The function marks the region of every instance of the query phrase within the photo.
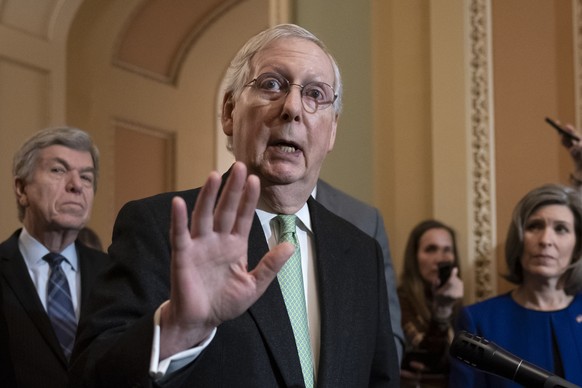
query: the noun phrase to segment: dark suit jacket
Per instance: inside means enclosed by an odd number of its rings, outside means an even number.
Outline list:
[[[124,386],[148,386],[153,382],[148,376],[154,312],[169,296],[170,245],[168,240],[170,220],[171,198],[178,194],[184,198],[191,212],[199,189],[165,194],[127,204],[118,215],[109,252],[116,265],[106,273],[91,300],[91,312],[81,324],[71,376],[73,386],[97,386],[101,387]],[[381,250],[376,242],[351,224],[333,214],[311,198],[309,205],[315,239],[317,278],[321,312],[321,351],[317,387],[399,387],[399,369],[389,320]],[[164,382],[168,386],[225,387],[303,387],[302,375],[291,326],[277,280],[246,313],[219,326],[215,338],[197,359]],[[253,268],[269,248],[256,215],[249,238],[249,268]]]
[[[381,215],[377,209],[350,196],[320,179],[317,184],[317,190],[316,199],[329,210],[350,222],[370,236],[375,238],[381,246],[384,259],[384,269],[388,293],[391,324],[400,361],[402,359],[404,344],[404,336],[401,325],[401,313],[399,299],[396,291],[397,285],[396,277],[394,272],[387,234],[385,230],[384,223]]]
[[[0,287],[0,380],[3,386],[10,387],[16,386],[13,367],[9,352],[8,331],[4,312],[2,307],[3,305],[2,287]]]
[[[39,298],[21,253],[18,247],[18,240],[21,230],[18,230],[7,240],[0,244],[1,283],[3,298],[3,311],[6,321],[9,339],[9,353],[13,365],[18,387],[66,387],[68,378],[68,364],[63,353],[46,312]],[[110,260],[105,253],[94,250],[76,242],[81,274],[81,315],[97,275]]]

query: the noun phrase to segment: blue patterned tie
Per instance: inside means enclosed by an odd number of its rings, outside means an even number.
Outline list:
[[[311,388],[314,386],[314,373],[306,307],[301,262],[301,254],[296,235],[296,215],[277,215],[276,220],[279,224],[280,235],[279,242],[290,242],[294,244],[295,250],[291,257],[282,268],[278,274],[278,279],[291,323],[300,360],[303,375],[306,387]]]
[[[72,351],[75,338],[77,324],[69,286],[66,276],[61,267],[61,262],[66,259],[62,255],[55,253],[49,253],[42,258],[50,265],[50,274],[47,287],[47,311],[55,333],[60,343],[66,358],[69,359]]]

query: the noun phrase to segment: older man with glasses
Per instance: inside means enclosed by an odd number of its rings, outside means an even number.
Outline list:
[[[201,189],[161,195],[127,204],[118,214],[110,252],[117,264],[104,277],[92,301],[91,315],[82,325],[73,373],[79,386],[149,386],[244,387],[399,387],[398,359],[390,324],[382,252],[377,242],[348,222],[330,212],[311,197],[325,157],[333,148],[341,105],[341,80],[336,62],[324,46],[313,34],[295,25],[279,25],[256,35],[237,53],[228,70],[221,120],[236,162],[222,178],[213,171]]]

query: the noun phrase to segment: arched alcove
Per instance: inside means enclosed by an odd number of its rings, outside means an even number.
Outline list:
[[[115,216],[121,205],[128,200],[170,190],[190,188],[202,184],[209,171],[216,168],[216,105],[225,68],[239,47],[251,36],[269,25],[269,0],[228,1],[208,1],[203,4],[176,1],[160,2],[129,1],[125,2],[86,0],[80,8],[71,27],[68,49],[67,96],[67,121],[92,133],[102,152],[102,182],[95,202],[92,223],[107,243]],[[179,9],[182,14],[188,11],[193,6],[198,16],[182,20],[178,29],[167,14]],[[155,39],[145,25],[153,23],[156,13],[161,18],[155,22],[158,33]],[[162,50],[165,27],[168,31],[166,44],[173,49]],[[172,10],[165,12],[159,8],[164,3]],[[152,53],[158,52],[167,58],[161,59]],[[200,5],[209,6],[207,12],[202,11]]]

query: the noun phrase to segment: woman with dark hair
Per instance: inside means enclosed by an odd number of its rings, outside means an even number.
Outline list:
[[[550,184],[532,190],[523,197],[514,210],[506,241],[505,255],[508,271],[504,278],[517,285],[512,291],[465,308],[460,312],[457,328],[481,336],[523,359],[578,385],[582,384],[582,288],[582,246],[580,239],[582,235],[582,202],[579,193],[566,186]],[[488,387],[503,388],[520,386],[512,381],[484,373],[455,361],[451,364],[450,387]]]
[[[450,227],[436,220],[428,220],[420,223],[412,230],[407,243],[404,259],[404,270],[401,276],[398,292],[402,314],[402,325],[406,341],[405,353],[401,371],[402,387],[447,387],[448,351],[453,335],[452,324],[454,315],[460,304],[463,296],[463,283],[459,276],[459,260],[457,249],[455,231]]]

